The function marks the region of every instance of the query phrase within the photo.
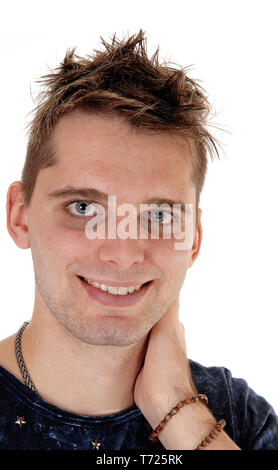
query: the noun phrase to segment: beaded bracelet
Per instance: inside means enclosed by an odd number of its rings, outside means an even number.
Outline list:
[[[181,407],[182,407],[186,404],[190,404],[193,403],[198,400],[204,402],[207,406],[208,402],[208,399],[206,395],[202,394],[198,394],[198,395],[193,396],[190,398],[186,398],[186,399],[179,402],[177,404],[169,413],[167,413],[163,419],[150,435],[148,436],[149,440],[156,442],[158,441],[157,436],[167,423],[171,417],[177,413]]]
[[[194,450],[202,450],[202,448],[207,446],[211,441],[215,437],[216,437],[218,433],[220,433],[223,428],[225,427],[226,423],[227,422],[223,419],[219,420],[221,421],[218,421],[214,428],[209,434]]]

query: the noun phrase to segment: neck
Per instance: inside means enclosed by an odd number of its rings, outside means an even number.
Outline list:
[[[103,416],[119,412],[134,405],[133,390],[137,375],[141,367],[146,349],[147,335],[135,344],[124,346],[91,345],[77,339],[64,329],[51,314],[45,315],[40,315],[34,310],[32,319],[24,331],[21,342],[23,357],[32,380],[40,396],[49,403],[61,409],[77,414],[89,416]]]

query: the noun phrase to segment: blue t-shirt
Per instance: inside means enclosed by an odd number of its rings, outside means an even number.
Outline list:
[[[152,453],[165,450],[160,441],[154,443],[147,438],[152,429],[144,416],[136,405],[115,414],[98,417],[82,416],[62,410],[46,402],[4,368],[0,366],[0,450],[91,450],[95,452],[99,450],[107,451],[112,450],[147,450]],[[224,417],[226,424],[225,431],[242,450],[278,450],[278,417],[271,406],[265,399],[254,392],[243,379],[232,377],[231,372],[223,367],[206,367],[196,362],[189,360],[193,381],[199,393],[207,394],[208,400],[208,407],[217,421]]]

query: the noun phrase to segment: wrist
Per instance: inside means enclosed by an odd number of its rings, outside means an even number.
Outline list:
[[[159,423],[177,404],[186,399],[190,399],[192,397],[197,395],[199,393],[195,390],[189,389],[186,390],[173,387],[173,388],[160,394],[156,396],[152,395],[150,399],[146,400],[142,406],[138,406],[149,423],[152,427],[154,429]],[[183,406],[194,406],[194,402],[192,405],[186,404]]]
[[[168,413],[160,416],[157,421],[157,414],[153,413],[148,416],[149,421],[154,430],[151,437],[150,435],[151,440],[160,440],[166,449],[176,449],[193,450],[213,428],[216,424],[216,421],[207,406],[198,400],[185,404],[181,407],[173,407],[175,412],[172,416]],[[164,415],[166,418],[166,423],[164,423]]]

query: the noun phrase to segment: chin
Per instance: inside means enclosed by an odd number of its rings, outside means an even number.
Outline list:
[[[88,319],[88,317],[82,321],[78,321],[70,322],[70,324],[65,325],[66,328],[77,340],[90,345],[126,346],[137,343],[141,338],[147,334],[146,327],[144,329],[142,323],[138,326],[138,318],[137,320],[126,317],[114,316],[104,316],[97,318]]]

